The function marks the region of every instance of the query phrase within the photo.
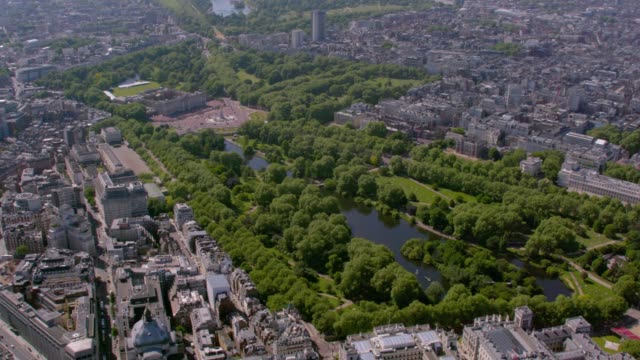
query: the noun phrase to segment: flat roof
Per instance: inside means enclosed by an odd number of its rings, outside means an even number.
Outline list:
[[[392,349],[412,347],[416,345],[416,344],[412,336],[408,334],[400,334],[396,335],[383,337],[379,337],[379,342],[382,349]]]

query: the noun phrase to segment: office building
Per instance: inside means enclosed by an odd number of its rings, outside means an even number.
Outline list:
[[[64,249],[68,249],[79,252],[85,252],[91,255],[96,255],[96,246],[89,222],[85,217],[75,214],[73,209],[68,205],[63,205],[58,211],[58,216],[53,218],[48,233],[48,246],[53,248]]]
[[[101,130],[101,134],[105,142],[111,145],[118,144],[122,143],[122,136],[121,132],[118,128],[112,127],[108,127]]]
[[[192,208],[188,205],[184,203],[176,203],[173,208],[174,214],[175,225],[178,231],[182,230],[182,226],[186,223],[194,220],[194,216]]]
[[[525,173],[535,177],[539,175],[541,171],[542,162],[543,162],[541,158],[535,157],[528,157],[528,158],[520,162],[520,169],[522,173]]]
[[[107,144],[100,144],[98,147],[98,151],[102,159],[102,161],[109,173],[118,173],[123,172],[126,168],[111,146]]]
[[[316,10],[312,12],[312,42],[321,42],[326,39],[325,28],[325,24],[326,12],[322,10]]]
[[[301,48],[304,44],[304,31],[303,31],[299,29],[296,29],[291,31],[291,48],[296,49]]]
[[[96,204],[102,215],[106,225],[110,226],[114,219],[120,218],[135,217],[147,215],[147,195],[143,185],[139,182],[134,182],[115,185],[108,173],[100,173],[94,180],[94,186],[96,194]]]
[[[16,70],[15,75],[17,81],[22,82],[29,82],[37,80],[43,77],[47,74],[55,69],[55,67],[51,65],[40,65],[42,66],[29,67],[21,68]]]
[[[621,201],[625,203],[634,204],[640,203],[640,185],[633,183],[601,175],[597,171],[586,169],[573,169],[563,167],[558,174],[558,185],[567,188],[572,191],[581,192],[598,196],[607,196]]]
[[[72,316],[74,328],[69,331],[58,325],[62,320],[62,314],[56,311],[49,311],[45,309],[36,310],[24,300],[22,294],[3,289],[0,293],[0,318],[14,328],[18,333],[47,359],[52,360],[91,360],[97,358],[95,341],[87,335],[94,333],[94,324],[95,320],[89,300],[79,301]]]
[[[70,153],[72,158],[80,164],[97,164],[101,161],[101,157],[96,146],[92,144],[79,144],[77,143],[73,145]]]

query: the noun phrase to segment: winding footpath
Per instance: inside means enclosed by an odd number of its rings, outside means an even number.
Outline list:
[[[612,289],[613,284],[610,282],[583,268],[578,264],[572,260],[564,256],[560,255],[556,256],[571,265],[571,266],[575,269],[582,273],[585,272],[588,274],[589,279],[599,284],[608,289]]]

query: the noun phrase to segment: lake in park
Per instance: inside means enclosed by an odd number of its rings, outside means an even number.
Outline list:
[[[249,7],[246,6],[246,3],[243,8],[239,8],[234,5],[235,1],[229,0],[211,0],[212,8],[213,13],[224,17],[229,16],[235,13],[241,13],[248,14],[250,11]],[[243,0],[239,2],[244,3]]]
[[[268,167],[269,163],[263,158],[259,156],[254,156],[248,159],[247,165],[256,171],[262,170]],[[233,152],[238,154],[244,157],[244,153],[242,148],[238,145],[230,141],[225,139],[225,151],[229,152]]]
[[[438,270],[434,267],[411,261],[401,254],[401,248],[406,241],[412,238],[419,238],[426,239],[439,237],[432,233],[414,226],[403,219],[396,219],[381,214],[374,208],[359,205],[348,199],[339,199],[341,211],[352,231],[352,236],[364,238],[378,244],[386,245],[392,251],[397,262],[408,271],[415,274],[421,286],[426,289],[432,281],[441,281],[441,276]],[[552,301],[559,295],[571,296],[572,292],[561,280],[548,278],[539,272],[529,268],[523,261],[516,259],[509,259],[511,263],[535,276],[537,285],[541,287],[548,300]],[[248,162],[248,166],[257,171],[265,169],[269,164],[265,159],[259,156],[253,156]],[[234,152],[244,157],[244,153],[241,147],[225,139],[225,151]]]
[[[413,226],[403,219],[396,219],[380,214],[376,209],[358,205],[349,200],[341,199],[340,204],[342,213],[347,218],[347,222],[352,231],[352,236],[365,238],[375,243],[384,245],[391,249],[394,254],[396,261],[408,271],[416,274],[419,282],[423,288],[427,287],[431,281],[441,281],[441,275],[436,268],[411,261],[404,257],[400,251],[404,243],[411,238],[419,238],[426,239],[439,237],[425,230]],[[543,294],[552,302],[559,295],[571,296],[572,292],[561,280],[548,278],[528,266],[523,262],[517,259],[510,259],[511,263],[526,270],[529,274],[535,277],[537,285],[543,290]]]

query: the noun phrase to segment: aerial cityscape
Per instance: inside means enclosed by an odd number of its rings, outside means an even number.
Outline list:
[[[258,359],[271,360],[500,360],[504,359],[611,360],[640,359],[640,2],[627,0],[0,0],[0,360],[57,360]]]

